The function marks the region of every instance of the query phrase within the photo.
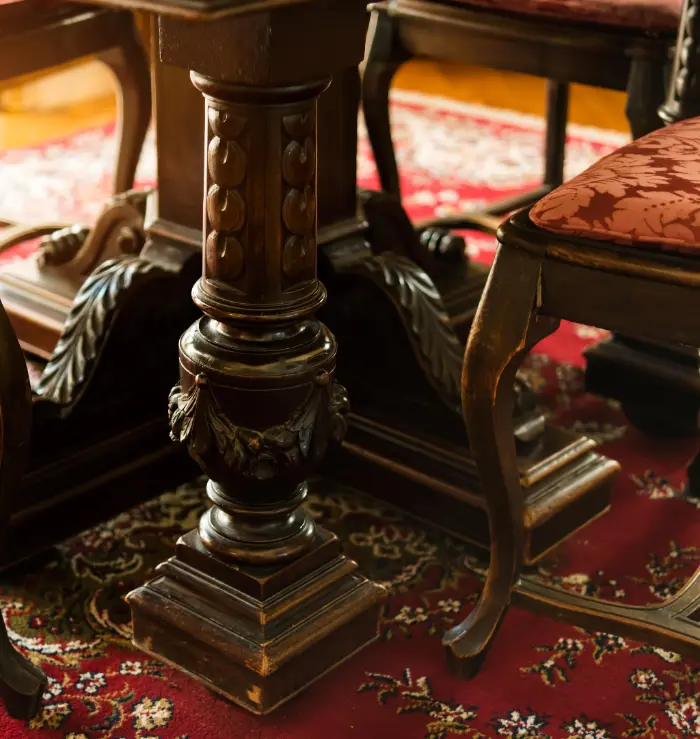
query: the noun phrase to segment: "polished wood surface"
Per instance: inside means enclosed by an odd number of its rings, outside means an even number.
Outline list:
[[[664,98],[665,70],[674,48],[675,35],[667,32],[651,35],[633,28],[619,29],[558,21],[543,17],[510,15],[425,0],[388,0],[372,5],[374,32],[369,48],[364,70],[363,103],[368,132],[383,190],[400,197],[400,184],[391,135],[388,96],[394,76],[407,61],[418,58],[482,65],[491,68],[529,74],[547,79],[547,130],[543,184],[514,202],[490,204],[486,212],[495,215],[506,214],[518,206],[530,204],[562,182],[569,100],[568,86],[571,82],[627,91],[626,114],[634,136],[638,137],[662,125],[657,110]],[[470,221],[466,213],[461,223],[455,218],[454,226],[470,228]]]
[[[169,397],[172,444],[170,475],[177,473],[184,446],[206,471],[213,507],[150,581],[131,595],[136,643],[256,713],[266,713],[375,638],[382,591],[357,574],[330,534],[316,529],[301,508],[308,476],[318,471],[340,480],[359,458],[365,469],[360,485],[381,496],[385,471],[407,491],[405,504],[415,515],[457,523],[457,534],[488,547],[484,525],[485,491],[480,489],[458,409],[461,356],[486,272],[467,262],[463,249],[432,249],[421,241],[399,202],[381,193],[363,193],[355,200],[357,76],[368,16],[362,3],[277,7],[263,14],[198,25],[179,18],[160,18],[157,45],[151,46],[161,189],[135,215],[111,260],[94,262],[68,309],[61,335],[38,386],[35,406],[50,415],[55,433],[72,423],[87,434],[100,414],[104,454],[92,457],[93,475],[109,471],[115,484],[125,473],[115,454],[136,447],[131,468],[141,466],[141,487],[154,479],[169,484],[148,459],[167,460],[161,442],[148,444],[133,429],[162,428],[161,406],[177,362],[174,333],[186,330],[180,343],[180,381]],[[606,509],[615,466],[581,436],[551,433],[528,388],[519,383],[513,423],[522,481],[531,489],[523,504],[533,520],[531,543],[522,556],[533,560]],[[70,253],[73,232],[53,237],[43,256],[58,273],[103,251]],[[183,92],[192,68],[194,82],[208,102]],[[195,213],[202,213],[202,164],[204,170],[205,222],[197,226]],[[183,130],[172,129],[184,101],[187,107]],[[194,292],[198,310],[190,308],[189,294],[196,273],[202,273]],[[354,412],[348,416],[343,382],[349,384]],[[341,337],[336,380],[336,341],[321,320]],[[245,50],[246,63],[222,49]],[[43,506],[44,516],[57,512],[53,499]],[[346,446],[337,450],[347,423],[350,432]],[[317,51],[301,59],[299,45]],[[315,104],[333,74],[333,87]],[[66,474],[76,459],[62,460]],[[425,428],[436,429],[426,445]],[[208,143],[202,163],[202,134]]]
[[[564,175],[565,136],[569,104],[568,85],[572,82],[592,84],[627,92],[625,112],[634,139],[662,126],[664,120],[678,120],[679,110],[660,112],[668,81],[668,68],[675,49],[684,59],[689,53],[668,30],[651,35],[642,29],[592,26],[532,16],[504,15],[469,7],[422,0],[388,0],[373,5],[375,31],[366,60],[363,93],[365,117],[383,191],[400,196],[400,181],[391,138],[388,97],[391,81],[408,59],[419,57],[483,65],[547,77],[547,133],[541,186],[504,202],[490,203],[480,214],[503,216],[531,204],[562,183]],[[592,392],[619,400],[629,420],[639,429],[649,434],[680,435],[697,432],[700,415],[700,353],[672,346],[658,347],[638,338],[616,335],[585,352],[590,368],[586,375],[586,387]],[[471,213],[463,213],[461,218],[439,219],[421,225],[421,239],[440,248],[450,238],[448,228],[469,229],[477,224]],[[692,47],[698,35],[698,16],[686,8],[681,18],[681,29]],[[690,58],[687,76],[674,84],[693,85],[696,76],[695,63]]]
[[[208,477],[207,492],[212,504],[196,528],[180,540],[173,558],[160,565],[154,579],[129,594],[135,645],[194,676],[229,699],[255,713],[267,714],[375,639],[384,589],[361,576],[341,551],[336,536],[316,526],[303,505],[309,481],[331,448],[339,446],[347,428],[348,393],[335,377],[337,340],[315,315],[327,296],[317,275],[318,223],[318,128],[320,120],[347,137],[343,115],[318,115],[318,97],[327,89],[333,75],[358,66],[363,52],[367,15],[362,3],[314,3],[282,7],[270,2],[268,12],[206,24],[163,16],[158,19],[159,62],[183,69],[185,75],[156,75],[157,120],[171,126],[179,87],[189,69],[192,84],[207,100],[202,118],[196,119],[202,103],[194,104],[184,146],[201,157],[201,132],[205,132],[204,179],[204,221],[201,232],[202,275],[193,289],[193,300],[203,315],[186,330],[180,341],[179,383],[171,390],[169,408],[172,440],[183,444]],[[163,196],[201,202],[201,188],[172,170],[173,188],[160,188],[157,213],[146,226],[152,239],[171,244],[189,210],[180,207],[167,212]],[[167,141],[157,155],[180,157]]]
[[[513,595],[521,605],[587,629],[602,630],[642,641],[695,658],[700,657],[700,569],[675,596],[660,604],[647,607],[630,606],[577,595],[542,583],[523,572],[522,545],[525,520],[511,428],[512,404],[511,379],[531,346],[555,330],[561,318],[628,334],[641,333],[649,339],[698,346],[700,342],[700,325],[693,310],[700,285],[700,263],[698,259],[657,250],[638,249],[553,235],[533,225],[524,210],[505,222],[499,233],[500,245],[488,285],[481,302],[465,356],[463,383],[463,412],[468,429],[473,433],[476,465],[489,491],[487,499],[493,545],[487,581],[479,603],[467,619],[444,636],[449,664],[458,672],[470,677],[478,671]],[[691,494],[696,494],[698,461],[689,470]]]
[[[151,115],[151,83],[147,61],[132,14],[106,9],[89,9],[78,6],[28,3],[24,1],[0,5],[0,79],[7,81],[15,77],[62,65],[69,61],[92,55],[109,70],[117,86],[117,153],[112,190],[118,194],[131,189]],[[81,281],[74,278],[78,274],[86,276],[85,267],[93,268],[97,260],[78,259],[83,268],[67,270],[74,273],[62,281],[42,271],[51,264],[40,256],[25,262],[7,266],[0,275],[0,293],[23,348],[41,357],[49,358],[59,337],[68,309]],[[92,236],[87,229],[64,234],[54,242],[78,258],[77,251],[100,254],[103,261],[111,255],[101,242],[107,240],[108,222],[114,225],[115,218],[104,218],[103,229],[95,228]],[[0,251],[9,248],[17,239],[11,232],[0,235]],[[117,227],[119,231],[113,239],[121,239],[129,225],[126,218]],[[47,228],[40,224],[35,235],[43,235]],[[58,300],[52,301],[51,294],[58,294]],[[55,256],[59,250],[55,248],[50,252]]]

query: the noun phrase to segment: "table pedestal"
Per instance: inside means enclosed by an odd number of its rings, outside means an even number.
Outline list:
[[[364,11],[338,7],[295,6],[245,18],[200,25],[160,20],[161,53],[170,60],[193,67],[192,81],[206,98],[205,220],[203,238],[203,273],[192,294],[203,315],[180,339],[180,381],[170,394],[171,436],[183,444],[209,477],[207,492],[212,505],[195,530],[180,539],[174,557],[159,567],[155,578],[130,594],[135,645],[203,680],[213,689],[255,713],[267,713],[377,637],[379,608],[386,592],[357,573],[355,563],[343,556],[336,536],[316,526],[303,507],[309,480],[332,445],[339,445],[346,431],[347,393],[334,377],[337,347],[334,336],[314,315],[327,299],[325,289],[317,278],[317,101],[337,63],[360,62],[362,33],[356,34],[354,52],[347,45],[348,30],[363,31]],[[320,17],[329,11],[337,16],[333,32],[340,55],[310,60],[290,51],[317,40]],[[211,49],[234,49],[255,39],[249,66],[231,63],[227,54],[213,60]]]

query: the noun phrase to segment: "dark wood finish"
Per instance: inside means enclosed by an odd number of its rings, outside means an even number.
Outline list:
[[[338,337],[340,346],[338,377],[351,388],[352,406],[347,437],[341,453],[332,457],[324,471],[328,476],[368,492],[479,547],[489,548],[485,499],[459,415],[461,368],[464,346],[487,274],[483,267],[465,262],[444,262],[421,250],[414,228],[396,200],[377,193],[363,202],[369,223],[326,230],[321,236],[321,271],[331,296],[321,315]],[[528,536],[523,555],[530,563],[608,508],[611,481],[618,466],[595,452],[592,440],[547,427],[530,391],[520,384],[514,420],[524,498],[529,517]]]
[[[2,359],[2,367],[0,371],[0,542],[6,547],[5,526],[6,514],[20,486],[23,469],[26,461],[30,437],[32,416],[31,397],[25,360],[5,311],[0,303],[0,355]],[[10,641],[4,621],[0,618],[0,697],[9,715],[15,718],[27,720],[33,717],[38,711],[46,680],[42,671],[17,652]]]
[[[204,137],[204,101],[201,94],[193,87],[187,70],[161,62],[158,53],[157,29],[154,25],[152,37],[152,69],[155,125],[157,152],[158,216],[162,221],[179,224],[193,230],[201,231],[202,219],[202,191],[201,170],[202,144]],[[201,241],[198,235],[195,242]]]
[[[313,315],[325,302],[325,289],[316,276],[317,98],[329,83],[329,74],[360,63],[367,17],[361,4],[334,3],[274,8],[267,13],[205,25],[159,18],[161,60],[191,68],[193,82],[206,98],[205,220],[203,238],[203,274],[193,290],[194,301],[204,314],[180,339],[180,381],[169,396],[172,439],[183,443],[208,476],[207,492],[213,506],[201,519],[198,528],[181,539],[174,557],[159,567],[156,578],[129,594],[136,645],[199,678],[213,689],[256,714],[271,711],[377,637],[377,617],[385,590],[356,573],[356,565],[342,554],[335,536],[317,527],[301,505],[307,494],[309,480],[331,445],[340,443],[346,430],[347,392],[334,377],[337,347],[333,334]],[[317,48],[314,55],[298,55],[298,48]]]
[[[76,295],[91,272],[107,260],[124,255],[139,255],[145,243],[144,220],[148,195],[147,191],[129,191],[116,197],[106,205],[92,228],[75,225],[53,230],[45,225],[25,228],[15,237],[5,237],[6,245],[43,235],[36,254],[27,259],[9,263],[0,272],[0,293],[23,349],[31,354],[49,360],[52,355],[74,303]]]
[[[671,33],[653,35],[640,31],[559,22],[545,18],[521,17],[428,0],[393,0],[374,5],[377,26],[368,57],[363,86],[363,108],[383,190],[399,196],[399,179],[391,141],[388,101],[390,82],[398,67],[413,56],[488,66],[541,76],[549,78],[546,150],[542,185],[530,192],[489,207],[485,212],[504,216],[516,209],[533,203],[563,181],[568,84],[574,82],[627,91],[627,115],[633,137],[639,137],[667,123],[700,113],[700,90],[697,45],[700,38],[700,8],[694,0],[685,4],[676,54],[676,68],[668,102],[658,111],[664,99],[674,39]],[[697,432],[700,415],[700,354],[673,346],[661,346],[618,334],[587,352],[586,384],[589,391],[620,400],[630,421],[643,431],[659,434],[685,434]],[[431,244],[435,228],[473,228],[477,219],[472,213],[419,225],[419,231],[428,230],[423,241]]]
[[[364,415],[350,414],[348,435],[341,454],[334,457],[327,474],[362,490],[485,551],[490,547],[486,496],[470,449],[462,438],[457,442],[445,439],[445,431],[438,432],[433,438],[421,438],[418,429],[395,429],[388,420],[383,424],[371,416],[371,408],[367,408]],[[590,439],[549,427],[534,448],[518,454],[518,463],[526,520],[522,554],[525,564],[532,564],[592,520],[609,509],[611,486],[618,469],[618,464],[594,451],[595,443]]]
[[[693,307],[697,304],[700,281],[700,264],[697,259],[555,236],[533,226],[525,210],[508,220],[499,233],[500,245],[494,267],[480,305],[466,353],[463,380],[463,410],[467,427],[472,433],[472,446],[477,468],[485,486],[492,539],[491,564],[480,602],[467,620],[446,634],[444,640],[450,664],[460,673],[471,676],[478,669],[514,592],[520,604],[590,629],[600,629],[647,642],[697,658],[700,654],[700,571],[670,600],[654,607],[633,607],[579,596],[540,583],[523,574],[522,543],[524,532],[524,509],[510,421],[512,410],[512,376],[531,345],[555,329],[561,318],[660,341],[700,345],[700,321]],[[691,484],[696,482],[697,462],[691,468]]]
[[[586,351],[587,364],[586,386],[589,391],[619,400],[629,420],[639,429],[653,435],[688,435],[697,433],[700,421],[700,353],[697,349],[616,334]],[[700,49],[700,3],[695,0],[687,0],[684,6],[676,48],[673,71],[666,101],[659,110],[660,119],[667,124],[700,114]],[[652,71],[650,62],[645,62],[644,71],[636,76],[636,97],[640,100],[650,95],[661,84],[653,79],[659,73]],[[631,116],[633,134],[640,135],[654,128],[655,120],[635,126]]]
[[[318,221],[321,228],[337,223],[355,220],[358,212],[356,171],[357,161],[358,116],[361,85],[358,66],[351,66],[335,74],[329,87],[318,100],[318,148],[319,152],[318,173]]]
[[[548,90],[547,135],[542,186],[513,200],[494,204],[483,212],[495,215],[506,215],[515,209],[532,203],[562,183],[568,106],[568,84],[572,82],[628,91],[628,114],[634,131],[640,134],[661,123],[656,112],[665,95],[665,70],[673,51],[674,34],[654,35],[639,31],[561,22],[551,19],[492,12],[462,4],[451,4],[427,0],[390,0],[372,5],[377,28],[369,51],[363,83],[363,108],[383,190],[399,196],[399,178],[391,140],[388,95],[392,77],[400,65],[412,58],[422,57],[508,70],[544,77],[550,80]],[[473,213],[449,219],[456,227],[471,228]]]
[[[151,45],[160,192],[146,199],[135,193],[108,207],[93,230],[77,229],[48,240],[42,255],[42,277],[56,276],[42,291],[31,287],[32,273],[8,276],[4,294],[6,301],[25,304],[26,312],[13,318],[28,323],[40,313],[51,331],[25,344],[35,350],[48,341],[46,378],[38,389],[32,463],[11,517],[4,567],[193,473],[179,447],[167,444],[162,412],[172,380],[175,340],[193,318],[188,296],[201,256],[201,164],[205,103],[189,81],[189,72],[159,59],[156,27]],[[483,547],[488,545],[485,507],[458,412],[461,356],[486,273],[463,259],[463,249],[442,250],[449,240],[432,238],[426,249],[397,201],[378,194],[356,198],[356,117],[359,101],[358,68],[354,62],[337,70],[331,87],[320,98],[318,110],[318,217],[321,224],[321,272],[331,294],[321,317],[341,339],[339,378],[349,386],[355,412],[349,418],[349,441],[325,468],[329,475],[358,482],[364,488]],[[547,431],[529,393],[521,391],[515,425],[533,530],[524,557],[530,562],[606,508],[614,465],[593,451],[589,440]],[[363,34],[367,17],[358,11],[351,24],[346,18],[344,43]],[[339,23],[338,13],[328,10],[314,21],[319,25]],[[181,64],[212,38],[182,50]],[[136,374],[131,364],[133,355],[149,358]],[[341,51],[332,44],[319,50],[330,60]],[[407,491],[401,501],[390,495],[396,485]],[[267,18],[249,24],[248,32],[258,32]],[[436,429],[430,444],[425,444],[425,428]],[[480,227],[493,229],[493,219],[482,219]],[[56,346],[59,335],[66,334],[60,352]],[[90,274],[76,298],[70,296]],[[101,259],[115,257],[106,268]],[[171,24],[166,33],[182,31]]]
[[[175,361],[177,336],[194,314],[188,302],[188,288],[199,262],[197,251],[180,253],[180,263],[170,253],[170,263],[163,259],[157,243],[149,242],[139,255],[122,255],[102,263],[81,286],[66,318],[61,337],[34,392],[32,446],[28,472],[3,519],[8,531],[7,546],[0,555],[0,567],[4,568],[162,490],[164,485],[176,485],[192,476],[194,469],[183,450],[167,441],[167,425],[163,412],[172,376],[166,361]],[[140,355],[139,373],[133,371],[130,351]]]
[[[201,220],[201,177],[181,174],[179,187],[169,185],[176,173],[171,162],[193,163],[200,170],[202,132],[195,121],[203,122],[203,101],[196,91],[191,95],[188,75],[180,70],[154,65],[159,177],[169,179],[158,195],[129,192],[109,203],[92,229],[73,228],[47,239],[34,261],[4,273],[0,295],[14,306],[13,325],[26,329],[24,346],[48,360],[33,399],[33,432],[28,472],[3,521],[7,529],[7,544],[0,555],[0,568],[7,568],[96,523],[192,477],[197,470],[184,449],[168,440],[168,424],[164,412],[177,361],[177,338],[198,313],[190,301],[191,286],[201,268],[201,227],[191,228]],[[165,124],[177,118],[185,130],[193,119],[196,130],[192,137],[180,135],[180,128]],[[198,106],[179,109],[180,102],[186,105],[195,97]],[[139,357],[138,372],[134,371],[133,357]]]

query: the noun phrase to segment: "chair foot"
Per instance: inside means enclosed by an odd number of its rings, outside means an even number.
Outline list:
[[[10,716],[17,719],[28,720],[35,716],[39,709],[42,696],[47,680],[43,672],[15,650],[9,639],[4,624],[0,630],[0,698]]]
[[[488,645],[484,650],[476,654],[465,656],[458,656],[452,648],[448,646],[445,650],[448,669],[454,675],[464,680],[470,680],[476,677],[481,670],[488,650]]]
[[[483,664],[490,647],[507,611],[510,599],[511,585],[510,577],[506,575],[491,584],[487,584],[477,605],[465,621],[446,632],[442,641],[445,650],[448,667],[453,674],[464,679],[471,679],[477,675]]]
[[[386,13],[380,12],[375,14],[376,20],[375,30],[367,57],[362,82],[362,109],[367,131],[380,179],[382,190],[400,198],[400,181],[391,132],[389,104],[389,93],[393,77],[398,69],[409,57],[398,41],[395,19]]]

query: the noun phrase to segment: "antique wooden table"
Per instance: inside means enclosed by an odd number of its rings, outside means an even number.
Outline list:
[[[86,241],[65,234],[47,242],[35,260],[3,275],[0,294],[17,328],[29,313],[57,327],[45,352],[50,358],[36,392],[34,449],[54,454],[29,470],[31,496],[17,498],[4,565],[32,531],[31,548],[41,548],[94,521],[137,495],[158,494],[179,475],[191,474],[177,445],[160,433],[166,396],[176,372],[175,337],[180,334],[180,380],[170,395],[170,432],[206,472],[212,507],[150,582],[131,594],[135,643],[254,712],[268,712],[373,639],[383,590],[359,576],[331,533],[317,528],[302,507],[308,479],[318,472],[382,497],[483,548],[490,544],[484,501],[459,413],[461,355],[487,271],[466,261],[463,253],[437,254],[421,243],[398,200],[355,190],[359,77],[368,19],[364,0],[103,0],[109,6],[151,11],[158,191],[149,195],[129,193],[110,204]],[[607,507],[616,465],[595,452],[592,440],[547,426],[523,383],[518,383],[515,424],[528,520],[524,560],[533,561]],[[69,458],[53,448],[68,428],[83,434],[82,446]],[[354,410],[348,414],[348,396],[335,376],[336,340],[316,314],[341,337],[338,376],[349,388]],[[56,457],[65,473],[66,489],[44,482],[55,478]],[[51,523],[37,533],[35,511]],[[202,221],[202,169],[204,173],[204,225]]]
[[[308,477],[316,471],[330,444],[343,440],[349,399],[335,377],[336,340],[315,315],[327,295],[317,276],[316,156],[317,99],[330,83],[332,74],[361,63],[368,20],[364,0],[287,1],[166,0],[113,4],[156,12],[157,50],[155,95],[174,96],[158,100],[159,191],[157,208],[148,218],[143,256],[182,247],[203,248],[203,273],[193,290],[194,301],[203,314],[180,339],[180,381],[170,394],[171,436],[184,444],[209,477],[207,491],[213,505],[194,530],[179,540],[175,556],[159,568],[156,578],[130,594],[135,644],[190,673],[253,712],[267,713],[376,637],[378,613],[385,591],[356,573],[356,565],[342,554],[336,536],[317,526],[301,505],[308,493]],[[196,160],[204,127],[205,227],[200,238],[202,162]],[[181,104],[203,94],[204,126],[201,104]],[[159,75],[179,77],[176,83],[160,84]],[[180,69],[189,71],[193,89],[185,84]]]

